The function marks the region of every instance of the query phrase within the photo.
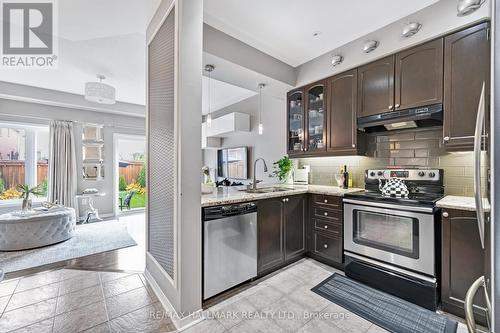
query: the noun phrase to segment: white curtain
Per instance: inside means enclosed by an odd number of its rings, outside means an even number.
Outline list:
[[[49,167],[49,201],[54,202],[69,207],[75,207],[75,198],[77,183],[75,140],[73,130],[73,123],[66,121],[51,121],[50,126],[50,144]]]

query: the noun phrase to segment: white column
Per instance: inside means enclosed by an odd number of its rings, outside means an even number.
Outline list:
[[[146,258],[146,276],[167,311],[175,311],[181,318],[173,316],[172,320],[179,330],[199,318],[191,315],[201,310],[202,298],[201,288],[202,282],[202,260],[201,185],[200,181],[202,164],[201,137],[202,83],[203,0],[162,0],[147,30],[147,41],[152,40],[170,9],[175,5],[175,26],[176,36],[175,49],[177,57],[175,63],[175,140],[177,144],[176,175],[176,198],[174,220],[175,246],[174,261],[175,273],[173,279],[169,276],[155,258],[148,252]],[[148,210],[148,216],[152,213]]]

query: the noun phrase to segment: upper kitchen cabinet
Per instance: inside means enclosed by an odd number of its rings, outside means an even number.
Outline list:
[[[287,99],[288,103],[287,122],[288,131],[287,138],[287,149],[290,156],[303,154],[305,150],[305,121],[304,90],[298,89],[288,93]]]
[[[340,155],[354,154],[358,154],[357,116],[357,69],[355,69],[329,78],[327,82],[327,92],[328,100],[327,111],[328,118],[327,125],[328,137],[327,141],[328,145],[328,152],[336,153]]]
[[[443,89],[443,39],[439,39],[396,54],[395,75],[395,95],[394,110],[400,110],[442,103]]]
[[[394,56],[390,56],[358,68],[358,117],[364,117],[383,113],[394,110]]]
[[[483,23],[444,37],[444,79],[445,83],[444,94],[444,112],[443,139],[446,148],[452,150],[472,150],[473,147],[476,119],[483,82],[486,88],[486,98],[489,94],[488,89],[489,85],[490,57],[489,23]]]
[[[307,115],[306,124],[307,128],[306,137],[307,144],[304,150],[308,153],[322,152],[326,151],[326,122],[327,118],[326,114],[325,89],[325,82],[322,81],[309,86],[305,89]]]

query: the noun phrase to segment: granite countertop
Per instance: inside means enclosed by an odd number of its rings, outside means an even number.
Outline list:
[[[459,210],[474,211],[476,210],[475,197],[457,196],[447,195],[436,203],[436,206],[442,208],[455,209]],[[487,199],[483,199],[484,210],[488,212],[490,209],[490,205]]]
[[[260,200],[270,198],[309,193],[338,196],[342,196],[346,193],[362,191],[365,189],[357,188],[342,189],[335,186],[311,185],[296,185],[266,184],[258,187],[258,188],[271,187],[282,187],[288,189],[285,191],[262,193],[248,193],[241,190],[246,187],[237,187],[217,188],[213,193],[202,195],[201,206],[205,207],[228,204]]]

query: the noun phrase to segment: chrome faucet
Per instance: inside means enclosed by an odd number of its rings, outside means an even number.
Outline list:
[[[251,187],[252,190],[256,190],[257,186],[257,183],[262,182],[262,180],[256,180],[256,165],[259,160],[260,160],[263,162],[264,166],[264,172],[267,172],[268,170],[267,165],[264,159],[262,158],[258,158],[254,161],[253,170],[253,178],[252,182]]]

